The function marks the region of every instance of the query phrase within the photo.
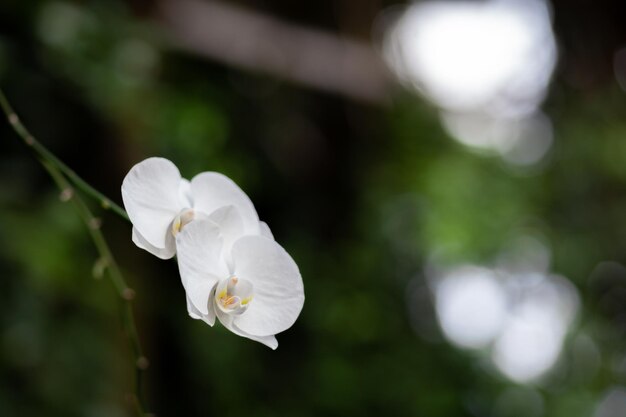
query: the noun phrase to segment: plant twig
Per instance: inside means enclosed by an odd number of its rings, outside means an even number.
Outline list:
[[[74,192],[70,179],[78,187],[101,202],[104,208],[105,201],[110,203],[107,207],[128,220],[128,218],[124,210],[105,197],[86,183],[37,141],[22,124],[0,89],[0,104],[14,130],[36,153],[38,160],[47,171],[61,191],[61,200],[66,201],[71,200],[84,223],[99,254],[98,268],[101,274],[106,268],[109,277],[123,303],[122,314],[123,325],[133,354],[135,373],[135,392],[133,396],[133,401],[139,416],[147,416],[145,404],[142,393],[142,374],[148,366],[148,359],[143,355],[138,335],[131,303],[135,296],[135,292],[126,283],[119,267],[100,229],[101,223],[91,212],[88,206],[82,198]]]
[[[112,201],[89,184],[78,175],[37,140],[24,126],[8,101],[1,89],[0,91],[0,105],[6,115],[11,126],[27,146],[31,147],[40,158],[53,164],[60,171],[78,188],[99,202],[104,209],[110,210],[124,219],[129,221],[129,217],[124,209]]]

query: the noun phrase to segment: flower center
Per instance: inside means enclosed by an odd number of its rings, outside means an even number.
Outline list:
[[[171,231],[173,236],[175,236],[181,231],[184,226],[192,221],[195,217],[195,213],[193,209],[188,208],[181,211],[177,216],[172,223]]]
[[[223,313],[238,315],[243,314],[247,309],[253,297],[253,286],[249,281],[241,280],[234,276],[220,281],[216,289],[215,300],[218,307]]]

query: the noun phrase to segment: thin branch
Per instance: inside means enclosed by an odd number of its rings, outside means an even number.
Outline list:
[[[165,28],[173,46],[183,49],[198,55],[236,67],[268,74],[310,87],[343,95],[356,100],[378,105],[387,105],[390,101],[390,94],[395,83],[379,54],[367,43],[345,37],[340,37],[330,32],[294,25],[268,15],[221,1],[181,0],[158,0],[157,5],[157,18]]]
[[[32,148],[40,158],[51,163],[55,166],[78,188],[99,202],[102,208],[113,211],[116,214],[129,222],[129,218],[125,210],[98,191],[79,176],[70,168],[38,141],[35,138],[24,126],[8,101],[4,94],[0,89],[0,105],[7,117],[10,124],[26,145]]]
[[[141,384],[143,371],[148,367],[148,359],[143,355],[138,335],[131,303],[135,296],[135,292],[126,283],[119,267],[100,229],[101,223],[91,212],[88,206],[80,196],[76,194],[68,178],[73,171],[68,168],[36,140],[22,124],[2,92],[0,90],[0,103],[11,125],[17,134],[34,150],[39,161],[47,171],[61,191],[61,200],[66,201],[71,200],[84,223],[99,254],[98,269],[101,273],[106,269],[111,281],[123,303],[122,314],[123,325],[133,354],[135,373],[135,392],[133,396],[133,400],[139,416],[146,416]],[[89,186],[92,192],[85,191],[91,196],[95,197],[102,203],[111,201]],[[111,209],[118,214],[123,213],[123,217],[127,219],[126,213],[118,206],[113,204],[106,207]],[[76,177],[72,179],[77,187],[82,188],[86,183],[75,174],[72,174]]]

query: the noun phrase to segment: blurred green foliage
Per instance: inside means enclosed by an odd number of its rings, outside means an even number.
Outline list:
[[[160,262],[132,245],[129,225],[105,212],[103,230],[137,294],[136,305],[140,335],[151,364],[146,381],[148,404],[160,416],[252,415],[257,416],[402,416],[587,417],[610,387],[626,383],[626,190],[626,100],[615,82],[582,92],[557,75],[546,108],[554,122],[556,142],[545,165],[529,170],[512,169],[494,156],[477,154],[453,142],[440,128],[435,112],[414,96],[399,94],[391,108],[373,108],[210,63],[172,50],[157,27],[124,1],[5,1],[0,4],[0,82],[25,122],[40,139],[86,179],[119,203],[121,179],[134,163],[156,154],[174,160],[186,178],[208,169],[229,174],[250,195],[262,217],[301,267],[307,299],[302,315],[294,327],[280,336],[277,352],[188,318],[175,262]],[[0,416],[132,416],[124,395],[131,389],[132,365],[121,330],[118,303],[110,284],[91,275],[97,255],[73,207],[60,202],[52,183],[5,124],[0,131]],[[444,266],[465,263],[490,264],[511,238],[528,229],[546,237],[553,252],[551,270],[569,277],[581,291],[582,309],[557,368],[540,383],[525,386],[512,384],[494,370],[484,353],[461,351],[446,343],[438,330],[425,284],[424,270],[433,257]]]

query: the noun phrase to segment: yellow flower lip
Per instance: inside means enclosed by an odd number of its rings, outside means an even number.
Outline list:
[[[219,309],[228,314],[240,315],[246,311],[253,297],[252,292],[253,289],[251,283],[245,280],[241,280],[234,276],[231,277],[220,282],[216,291],[215,300]]]

